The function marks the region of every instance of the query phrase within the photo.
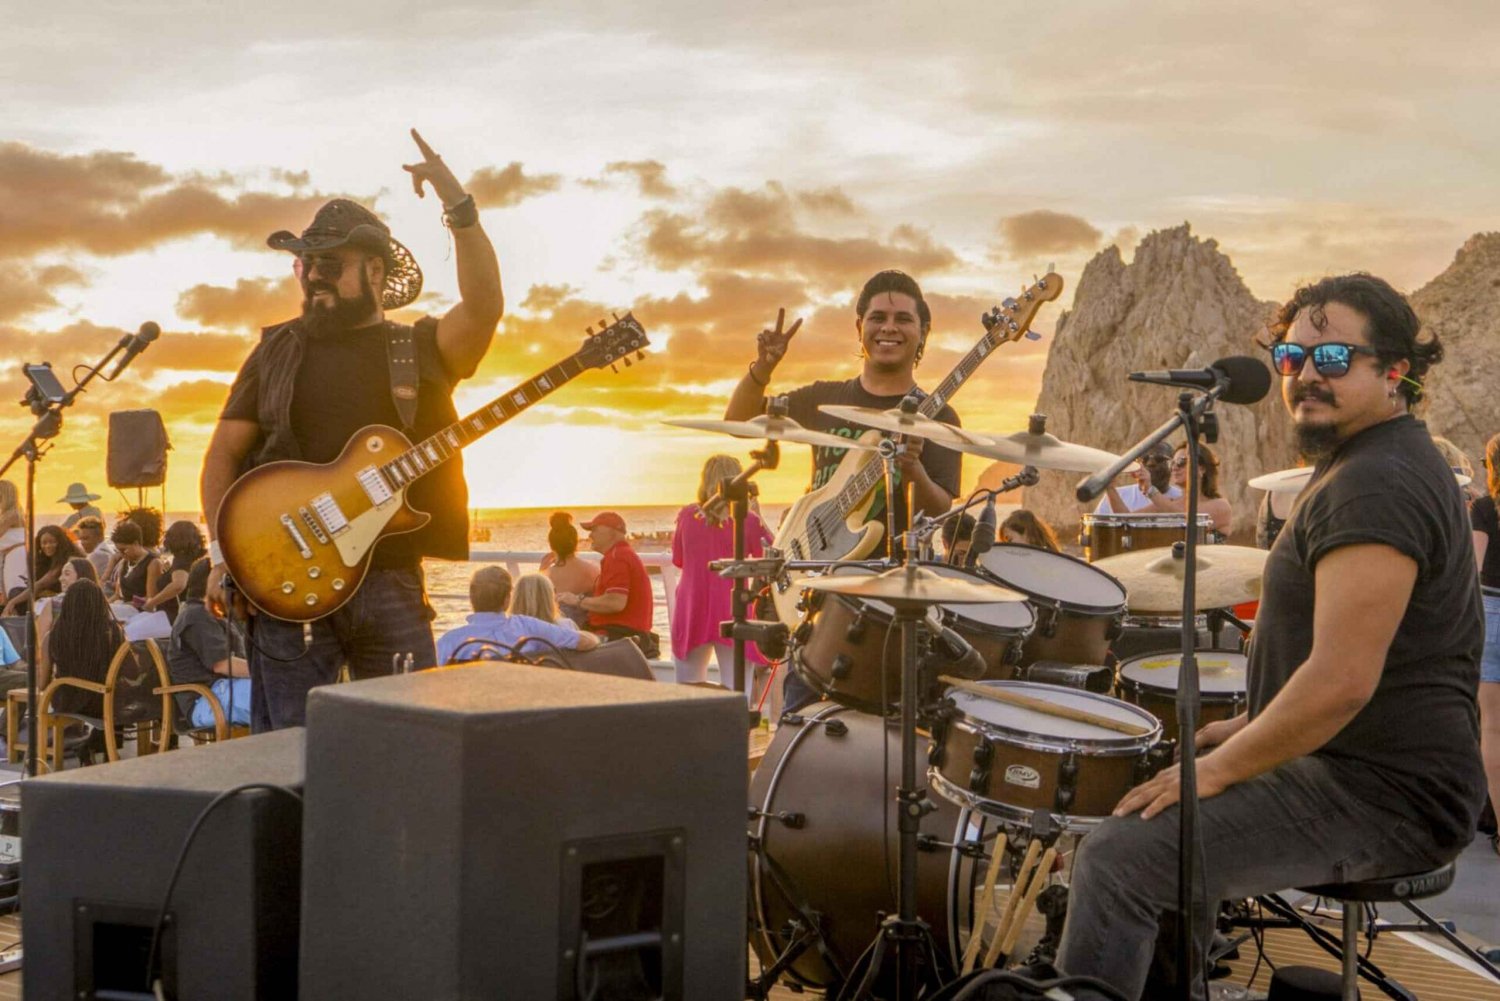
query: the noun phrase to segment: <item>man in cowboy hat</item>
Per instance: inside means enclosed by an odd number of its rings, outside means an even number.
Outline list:
[[[352,433],[372,423],[401,428],[416,442],[458,420],[451,397],[455,384],[473,374],[490,344],[504,305],[498,263],[473,201],[441,158],[412,130],[422,161],[405,166],[420,197],[429,183],[444,205],[443,220],[452,232],[460,300],[441,317],[422,317],[412,327],[389,320],[385,313],[410,305],[422,289],[422,274],[410,252],[369,209],[342,198],[325,204],[300,236],[281,230],[267,239],[272,248],[289,252],[303,295],[301,316],[266,329],[239,372],[205,455],[200,486],[202,508],[214,539],[209,549],[214,568],[208,595],[222,599],[223,564],[217,534],[234,532],[235,525],[217,525],[220,502],[242,472],[267,462],[290,459],[326,464],[339,456]],[[313,623],[305,637],[302,625],[259,614],[252,619],[252,724],[256,731],[299,725],[304,721],[306,695],[312,687],[334,681],[345,662],[354,678],[390,673],[393,655],[411,653],[418,668],[437,663],[421,566],[421,558],[468,559],[467,495],[461,460],[456,456],[410,486],[408,500],[433,519],[417,532],[391,536],[376,547],[360,591],[335,613]]]
[[[100,495],[89,492],[85,484],[81,482],[74,482],[69,485],[67,492],[63,498],[59,498],[58,502],[68,504],[73,510],[63,523],[64,530],[72,530],[77,522],[87,517],[93,517],[102,520],[103,516],[102,511],[90,502],[100,499]]]

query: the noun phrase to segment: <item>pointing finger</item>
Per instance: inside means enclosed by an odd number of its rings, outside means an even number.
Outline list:
[[[778,308],[778,315],[774,331],[777,335],[781,335],[783,331],[783,327],[785,312],[785,308]]]
[[[420,135],[416,129],[412,128],[410,133],[418,147],[424,158],[429,161],[440,159],[436,153]]]

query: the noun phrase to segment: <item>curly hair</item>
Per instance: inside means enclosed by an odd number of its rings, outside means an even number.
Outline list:
[[[1399,391],[1410,409],[1423,394],[1422,382],[1430,367],[1442,361],[1443,349],[1437,334],[1424,330],[1408,299],[1383,280],[1363,271],[1330,277],[1297,289],[1291,298],[1279,308],[1268,329],[1273,343],[1284,339],[1298,314],[1306,310],[1315,329],[1323,331],[1327,323],[1325,308],[1329,302],[1337,302],[1362,314],[1367,319],[1367,334],[1381,368],[1405,359],[1410,365],[1406,378],[1399,383]]]
[[[36,574],[40,577],[55,570],[59,570],[71,558],[85,556],[83,551],[67,530],[55,525],[47,525],[37,531],[34,550],[36,563]],[[56,543],[52,557],[46,557],[40,542],[45,537],[53,538]]]
[[[190,563],[207,552],[203,534],[193,522],[179,519],[170,526],[163,537],[164,548],[173,556],[182,558]]]
[[[122,520],[132,522],[140,528],[142,536],[141,543],[149,549],[154,549],[161,543],[163,522],[161,511],[148,507],[139,507],[128,510],[122,514]]]

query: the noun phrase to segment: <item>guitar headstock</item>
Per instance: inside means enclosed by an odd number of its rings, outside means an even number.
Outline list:
[[[987,338],[993,345],[1018,340],[1023,336],[1036,341],[1041,335],[1029,330],[1030,324],[1043,304],[1058,299],[1063,289],[1063,279],[1057,273],[1049,271],[1045,276],[1038,278],[1020,294],[1020,298],[1006,298],[1001,306],[996,306],[980,318],[988,333]]]
[[[624,317],[616,316],[610,324],[600,320],[601,329],[595,332],[592,327],[575,357],[583,367],[602,368],[623,360],[628,367],[632,362],[631,355],[644,358],[643,349],[650,344],[645,329],[628,311]]]

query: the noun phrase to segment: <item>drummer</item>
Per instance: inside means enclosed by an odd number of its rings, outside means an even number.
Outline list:
[[[1164,441],[1153,444],[1130,471],[1136,482],[1122,486],[1110,485],[1094,510],[1093,514],[1123,514],[1150,508],[1154,497],[1181,498],[1181,487],[1172,482],[1170,462],[1173,454],[1171,446]]]
[[[1303,287],[1280,309],[1270,346],[1300,450],[1316,465],[1295,514],[1269,554],[1249,667],[1249,713],[1201,729],[1197,770],[1203,862],[1198,932],[1206,936],[1218,901],[1300,886],[1386,877],[1429,870],[1454,858],[1470,840],[1485,793],[1475,704],[1485,627],[1466,513],[1457,491],[1432,486],[1451,475],[1422,423],[1410,414],[1430,366],[1443,357],[1436,336],[1424,336],[1410,303],[1383,280],[1353,273]],[[1109,819],[1083,840],[1075,864],[1058,964],[1069,974],[1099,976],[1130,997],[1140,997],[1153,973],[1153,942],[1159,961],[1171,956],[1178,893],[1180,772],[1175,764],[1125,795]]]
[[[1212,529],[1220,542],[1229,536],[1232,525],[1232,509],[1230,503],[1219,491],[1219,459],[1207,445],[1199,444],[1200,491],[1199,513],[1212,518]],[[1184,494],[1187,484],[1189,457],[1185,442],[1172,455],[1170,466],[1171,485],[1176,494],[1153,493],[1141,510],[1164,512],[1185,512],[1188,500]]]

